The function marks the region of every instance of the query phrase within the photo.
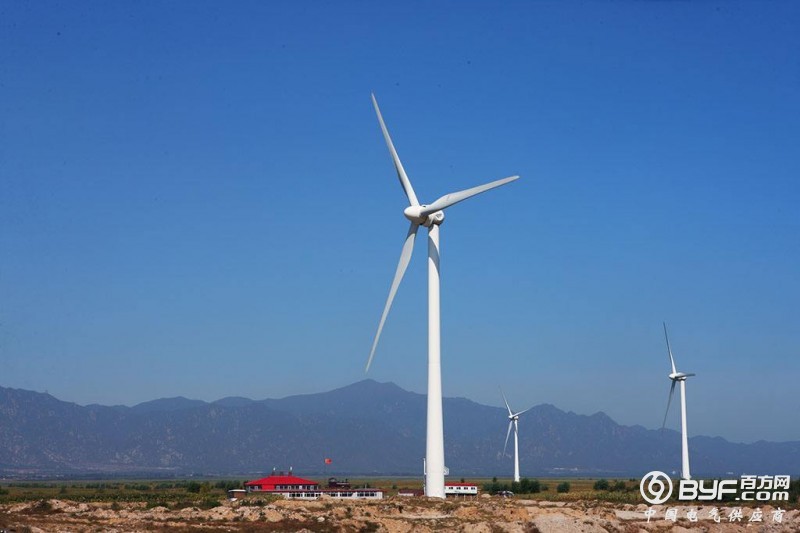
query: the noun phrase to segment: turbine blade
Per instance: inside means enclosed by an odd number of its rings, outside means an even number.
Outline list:
[[[406,270],[413,252],[413,247],[416,235],[419,225],[412,222],[402,249],[399,262],[396,271],[374,340],[365,371],[368,372],[383,328],[397,290]]]
[[[419,205],[419,203],[409,179],[404,169],[391,139],[374,95],[372,94],[372,100],[385,140],[393,160],[400,183],[411,205]]]
[[[515,175],[486,184],[460,191],[448,194],[438,199],[430,205],[424,207],[421,212],[422,215],[427,215],[446,208],[464,200],[468,198],[519,179],[519,176]]]
[[[662,430],[664,429],[671,402],[675,388],[675,386],[677,382],[673,379],[669,395],[667,407],[662,425]]]
[[[509,424],[507,434],[505,441],[503,452],[503,457],[507,456],[506,455],[506,451],[508,442],[512,427],[513,421],[509,421]]]
[[[533,408],[531,407],[529,408],[524,410],[520,412],[514,414],[511,416],[519,416],[528,411]]]
[[[685,373],[684,376],[687,377],[696,376],[696,374],[694,373]]]
[[[663,324],[664,326],[664,330],[666,342],[668,349],[668,354],[670,359],[672,371],[674,373],[672,374],[677,373],[676,367],[672,353],[667,333],[667,330],[665,322]]]
[[[513,416],[512,410],[511,409],[504,394],[502,390],[502,388],[500,388],[501,393],[503,397],[505,405],[506,405],[509,415],[509,416]]]

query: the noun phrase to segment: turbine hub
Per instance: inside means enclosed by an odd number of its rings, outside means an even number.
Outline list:
[[[433,224],[440,225],[444,219],[444,214],[441,210],[427,215],[423,214],[422,212],[426,205],[413,205],[404,209],[404,216],[411,222],[429,227]]]
[[[431,213],[424,224],[426,227],[430,227],[432,225],[440,225],[443,223],[445,216],[443,211],[436,211],[438,212]]]
[[[418,224],[422,224],[426,221],[427,217],[426,215],[422,215],[421,212],[424,206],[418,205],[413,205],[404,209],[404,216],[409,220]]]

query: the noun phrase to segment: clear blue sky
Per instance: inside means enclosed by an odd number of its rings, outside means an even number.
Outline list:
[[[516,173],[522,180],[449,209],[442,231],[443,372],[445,393],[499,406],[501,383],[515,408],[545,402],[583,414],[603,410],[620,423],[659,427],[670,384],[661,321],[667,320],[679,369],[699,374],[688,383],[690,434],[718,435],[738,441],[799,439],[800,313],[800,2],[337,2],[26,2],[0,1],[0,385],[44,391],[77,403],[131,404],[174,394],[209,400],[233,394],[260,398],[326,390],[360,380],[405,233],[404,200],[369,100],[374,90],[403,162],[422,201]],[[423,393],[426,386],[426,286],[424,238],[420,241],[368,376]],[[675,408],[667,425],[679,427]]]

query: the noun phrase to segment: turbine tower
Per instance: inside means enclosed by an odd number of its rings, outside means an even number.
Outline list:
[[[682,444],[682,455],[681,478],[686,480],[691,479],[689,461],[687,424],[686,407],[686,379],[697,374],[691,373],[677,372],[674,360],[671,350],[667,333],[666,325],[664,322],[664,332],[670,360],[672,372],[668,376],[672,382],[669,395],[667,407],[662,425],[662,429],[664,428],[675,388],[676,383],[680,383],[681,395],[681,422]]]
[[[439,227],[444,220],[444,209],[473,196],[516,180],[520,176],[512,176],[483,185],[445,195],[430,204],[420,204],[393,144],[373,93],[372,102],[401,185],[409,202],[403,213],[410,223],[395,274],[373,343],[365,371],[369,370],[386,319],[399,285],[409,264],[416,235],[420,225],[428,227],[428,374],[425,494],[430,497],[445,498],[444,481],[445,476],[441,380],[440,327],[440,252]]]
[[[528,411],[530,408],[520,412],[516,413],[513,412],[501,388],[501,393],[508,411],[509,425],[503,451],[503,456],[505,456],[509,437],[513,426],[514,434],[514,482],[520,482],[519,463],[518,436],[518,424],[519,416]]]

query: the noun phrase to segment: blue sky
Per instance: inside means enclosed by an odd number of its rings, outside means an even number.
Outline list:
[[[0,11],[0,385],[44,391],[77,403],[131,404],[174,394],[209,400],[231,395],[261,398],[328,390],[360,379],[405,234],[404,200],[368,97],[374,90],[403,162],[422,201],[513,174],[523,179],[449,209],[442,230],[443,377],[445,393],[500,406],[500,384],[515,407],[547,402],[582,414],[603,410],[620,423],[659,427],[670,386],[661,322],[667,320],[678,368],[699,375],[688,383],[690,434],[718,435],[739,441],[799,439],[797,384],[800,373],[800,215],[800,122],[800,4],[789,2],[574,2],[439,3],[203,2],[4,2]],[[424,393],[426,386],[426,284],[424,239],[420,239],[368,377]],[[678,428],[678,411],[674,408],[667,425]]]

